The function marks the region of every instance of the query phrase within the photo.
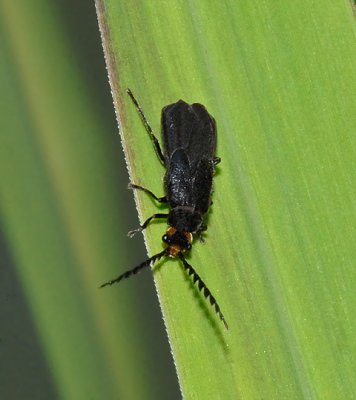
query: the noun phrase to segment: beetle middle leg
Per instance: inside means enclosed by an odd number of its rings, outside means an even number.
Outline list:
[[[128,188],[133,190],[136,189],[144,191],[147,194],[153,198],[160,203],[167,203],[168,201],[166,196],[161,197],[157,197],[153,192],[141,186],[131,183],[129,183]]]
[[[136,233],[141,232],[146,228],[153,219],[159,219],[168,218],[168,214],[165,214],[157,213],[148,218],[140,227],[134,230],[128,232],[128,235],[131,239]]]

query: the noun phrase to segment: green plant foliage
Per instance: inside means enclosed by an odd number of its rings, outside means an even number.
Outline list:
[[[216,1],[175,1],[131,2],[112,0],[97,0],[97,10],[116,109],[118,114],[126,157],[132,180],[161,195],[163,169],[154,158],[149,140],[134,108],[125,94],[125,88],[130,87],[138,98],[155,130],[159,132],[160,107],[183,98],[186,102],[203,102],[218,122],[218,154],[222,159],[215,181],[214,199],[205,245],[196,243],[189,259],[216,297],[229,324],[230,330],[226,330],[188,279],[177,261],[159,263],[154,274],[182,391],[186,399],[250,399],[351,398],[355,392],[355,267],[355,191],[356,72],[355,23],[350,3],[338,1],[312,1],[290,2],[270,0],[256,2]],[[147,230],[146,237],[150,255],[160,250],[164,226],[156,224]],[[136,194],[141,220],[154,213],[155,205],[140,192]]]

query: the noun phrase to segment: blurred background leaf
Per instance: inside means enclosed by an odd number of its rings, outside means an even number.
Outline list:
[[[131,193],[126,189],[128,181],[104,63],[94,5],[87,2],[36,1],[2,1],[0,5],[0,23],[1,137],[0,141],[1,223],[0,356],[0,396],[5,399],[89,399],[144,399],[178,397],[178,386],[160,316],[150,274],[144,274],[135,287],[126,286],[119,290],[98,290],[99,284],[111,278],[112,273],[131,266],[146,256],[141,240],[130,241],[125,233],[138,224]]]

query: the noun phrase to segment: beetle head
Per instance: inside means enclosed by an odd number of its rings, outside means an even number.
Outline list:
[[[176,257],[180,253],[190,250],[192,246],[193,235],[189,232],[179,231],[175,228],[169,227],[165,234],[162,238],[163,242],[167,245],[166,249],[169,256]]]

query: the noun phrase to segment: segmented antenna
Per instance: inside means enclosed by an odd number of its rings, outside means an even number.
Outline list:
[[[210,303],[214,308],[216,313],[224,324],[226,328],[227,329],[228,329],[228,325],[224,317],[216,300],[204,282],[197,273],[191,265],[187,262],[182,253],[179,253],[179,256],[183,263],[184,267],[190,276],[192,275],[193,277],[193,281],[194,285],[197,281],[198,283],[198,287],[205,297],[205,298],[209,299]]]
[[[126,91],[128,95],[129,95],[135,106],[145,127],[145,128],[154,144],[155,150],[162,164],[165,165],[165,160],[157,138],[156,137],[153,132],[153,130],[148,121],[142,109],[137,100],[130,89],[128,88],[127,87]]]
[[[123,279],[126,279],[140,272],[142,269],[151,265],[151,263],[154,263],[162,257],[162,256],[167,255],[167,251],[166,249],[161,252],[151,257],[137,266],[131,270],[125,272],[116,278],[101,285],[100,288],[102,288],[106,286],[112,285],[119,282]]]

